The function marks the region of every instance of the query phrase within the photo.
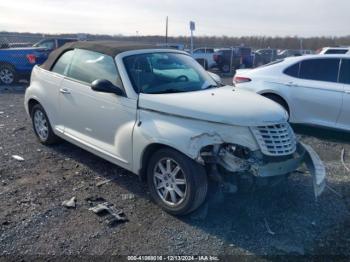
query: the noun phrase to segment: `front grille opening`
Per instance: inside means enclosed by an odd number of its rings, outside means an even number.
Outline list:
[[[252,128],[253,133],[262,151],[265,155],[274,156],[280,156],[293,154],[296,150],[296,139],[293,131],[288,123],[279,124],[266,126],[261,126]]]

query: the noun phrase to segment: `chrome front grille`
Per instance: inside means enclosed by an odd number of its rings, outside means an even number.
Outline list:
[[[262,151],[265,155],[272,156],[281,156],[293,154],[296,150],[296,138],[292,129],[288,123],[279,124],[267,126],[252,127],[251,129]]]

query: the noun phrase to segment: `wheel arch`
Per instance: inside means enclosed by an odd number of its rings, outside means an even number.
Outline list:
[[[259,94],[267,98],[270,97],[275,97],[281,100],[285,105],[288,113],[290,114],[290,106],[288,102],[284,97],[279,94],[275,92],[269,91],[262,91],[264,92],[260,92]]]
[[[33,108],[36,104],[40,104],[40,102],[35,98],[30,98],[28,101],[27,105],[28,107],[28,113],[30,116]]]
[[[15,65],[14,65],[9,62],[4,61],[0,61],[0,66],[9,66],[12,67],[15,71]]]
[[[147,180],[147,171],[148,163],[154,153],[159,150],[165,148],[171,149],[178,152],[182,154],[184,154],[184,153],[173,147],[166,144],[160,143],[154,143],[147,145],[147,147],[143,150],[141,158],[141,167],[138,173],[141,180],[141,181],[146,182]]]

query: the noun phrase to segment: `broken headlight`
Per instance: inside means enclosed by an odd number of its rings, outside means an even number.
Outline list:
[[[232,144],[223,144],[220,149],[219,152],[219,156],[221,156],[227,154],[227,153],[239,158],[245,159],[249,159],[251,155],[251,151],[247,148],[240,145]]]

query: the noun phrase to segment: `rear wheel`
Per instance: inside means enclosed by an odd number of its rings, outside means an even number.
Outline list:
[[[54,133],[46,113],[42,106],[39,104],[35,104],[37,105],[34,105],[31,111],[31,115],[33,127],[35,133],[39,141],[43,144],[48,145],[58,143],[59,139]]]
[[[288,113],[288,114],[290,113],[288,104],[286,102],[283,98],[277,95],[271,94],[265,94],[267,95],[262,95],[265,97],[281,105]]]
[[[10,85],[14,83],[15,83],[16,79],[16,73],[14,67],[10,65],[0,65],[0,84]]]
[[[156,203],[169,213],[175,215],[185,215],[197,209],[204,201],[206,197],[208,185],[207,178],[204,168],[194,161],[186,156],[172,149],[164,148],[156,152],[151,158],[147,171],[147,178],[150,191],[152,197]]]

